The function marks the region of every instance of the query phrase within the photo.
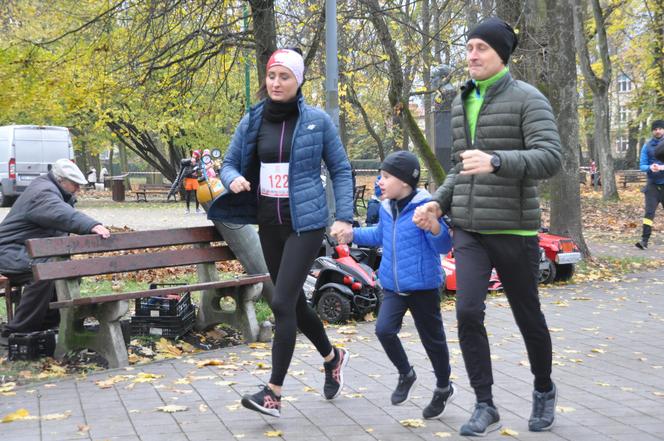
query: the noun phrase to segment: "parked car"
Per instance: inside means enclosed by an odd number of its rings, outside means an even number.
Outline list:
[[[70,134],[68,129],[64,127],[28,125],[10,125],[0,127],[0,206],[6,207],[11,206],[16,199],[35,178],[48,172],[55,161],[62,158],[74,159],[74,154]]]

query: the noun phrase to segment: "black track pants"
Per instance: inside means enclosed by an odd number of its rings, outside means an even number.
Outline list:
[[[497,235],[489,235],[469,232],[456,228],[453,237],[457,275],[456,305],[460,344],[466,368],[471,384],[475,391],[478,401],[486,401],[491,399],[491,386],[493,382],[489,342],[484,324],[485,304],[491,269],[495,267],[501,280],[514,317],[524,339],[536,387],[551,384],[552,346],[550,335],[544,315],[541,311],[538,290],[539,245],[537,236]]]

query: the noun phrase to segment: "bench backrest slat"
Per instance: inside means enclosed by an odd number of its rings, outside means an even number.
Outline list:
[[[181,266],[209,262],[232,260],[236,257],[227,246],[219,246],[215,247],[181,249],[179,250],[168,250],[151,253],[135,254],[94,258],[94,259],[57,261],[34,264],[32,269],[36,280],[53,280],[107,274],[149,269]]]
[[[28,253],[33,258],[38,258],[100,252],[105,252],[148,248],[153,247],[212,242],[223,240],[217,231],[213,226],[199,227],[120,233],[113,234],[106,240],[95,234],[76,236],[69,236],[41,239],[33,239],[26,241]]]

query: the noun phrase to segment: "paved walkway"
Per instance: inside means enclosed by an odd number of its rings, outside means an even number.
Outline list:
[[[407,428],[400,421],[421,418],[421,409],[428,403],[434,379],[410,318],[401,333],[421,380],[412,400],[401,407],[390,406],[389,397],[397,376],[373,334],[373,323],[330,329],[335,342],[346,346],[353,355],[346,372],[346,386],[341,397],[328,403],[320,394],[323,380],[321,360],[310,344],[300,339],[285,387],[286,398],[281,419],[269,418],[246,410],[238,405],[241,394],[257,390],[256,385],[268,379],[268,370],[258,368],[270,363],[269,348],[241,346],[139,366],[126,370],[107,371],[81,378],[18,388],[15,396],[0,396],[0,418],[23,407],[36,419],[0,424],[0,438],[4,441],[33,440],[169,440],[265,440],[269,438],[291,440],[419,440],[458,439],[458,429],[469,417],[473,402],[459,349],[453,310],[443,312],[452,356],[453,376],[460,392],[441,420],[425,421],[423,427]],[[486,439],[553,440],[664,440],[664,269],[655,272],[633,275],[620,282],[600,282],[542,290],[542,299],[554,342],[554,378],[560,390],[557,424],[551,433],[534,434],[527,431],[527,418],[530,411],[531,380],[524,347],[504,297],[490,299],[487,320],[492,346],[495,377],[495,401],[502,416],[503,432],[495,432]],[[169,405],[186,406],[186,410],[174,413],[159,412],[156,408]],[[204,359],[220,359],[225,365],[196,367]],[[140,373],[159,375],[153,382],[136,382]],[[98,382],[111,379],[118,381],[103,389]],[[57,414],[69,415],[59,420]]]

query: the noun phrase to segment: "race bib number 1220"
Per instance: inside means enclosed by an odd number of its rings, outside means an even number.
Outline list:
[[[261,195],[263,196],[279,198],[288,198],[289,196],[288,191],[289,163],[261,163],[260,176],[260,183]]]

